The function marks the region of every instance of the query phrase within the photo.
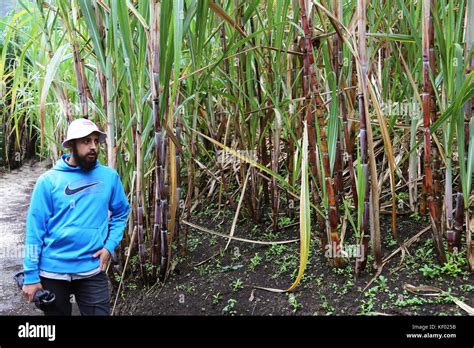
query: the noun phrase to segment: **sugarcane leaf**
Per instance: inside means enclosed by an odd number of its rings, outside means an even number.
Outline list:
[[[66,59],[65,55],[66,55],[67,46],[63,45],[56,50],[54,55],[46,68],[46,73],[43,84],[41,92],[39,108],[39,116],[41,120],[44,120],[44,117],[46,105],[46,100],[49,90],[54,79],[57,73],[59,66],[62,61]],[[40,123],[44,125],[44,121]]]
[[[296,278],[292,285],[286,291],[290,291],[294,290],[301,280],[304,274],[307,264],[309,256],[309,252],[311,231],[311,219],[309,199],[310,195],[309,188],[309,179],[308,148],[308,136],[307,125],[305,121],[304,125],[302,149],[302,166],[301,179],[300,202],[300,261],[298,273]]]
[[[474,77],[474,71],[471,71],[466,77],[459,91],[457,91],[455,100],[453,102],[440,116],[433,124],[430,128],[430,132],[433,133],[450,117],[461,108],[462,108],[466,101],[474,97],[474,85],[472,81]]]
[[[102,71],[105,72],[106,70],[105,61],[105,57],[103,49],[101,42],[101,39],[95,18],[95,13],[91,1],[87,0],[77,0],[80,7],[83,13],[93,44],[95,53],[99,64]]]
[[[394,41],[408,43],[415,43],[415,39],[413,35],[405,34],[401,34],[381,33],[367,33],[367,37],[372,37],[385,39],[389,41]]]
[[[212,1],[210,1],[209,4],[209,8],[221,18],[231,26],[237,30],[242,36],[246,37],[247,35],[243,29],[224,11],[221,7]]]

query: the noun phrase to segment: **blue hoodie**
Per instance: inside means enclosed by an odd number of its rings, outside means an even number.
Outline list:
[[[94,258],[93,254],[103,248],[107,249],[111,254],[121,241],[130,209],[124,190],[117,172],[111,168],[101,165],[97,162],[95,166],[89,170],[84,170],[79,166],[73,167],[65,161],[71,155],[64,155],[53,168],[40,176],[34,188],[27,218],[26,229],[25,254],[24,262],[25,284],[40,283],[39,270],[58,273],[78,273],[85,272],[98,268],[100,261],[98,257]]]

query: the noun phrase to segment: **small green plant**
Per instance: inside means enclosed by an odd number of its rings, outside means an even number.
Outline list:
[[[455,277],[463,273],[463,269],[466,265],[466,259],[463,254],[465,253],[453,252],[448,252],[446,256],[447,256],[447,262],[441,267],[441,271],[442,273],[450,276]]]
[[[396,300],[395,305],[399,306],[400,307],[404,307],[414,305],[421,305],[427,303],[427,299],[422,298],[417,296],[414,296],[414,297],[406,299],[402,297]]]
[[[425,277],[432,278],[438,277],[440,274],[440,267],[437,265],[429,266],[426,264],[421,268],[419,269]]]
[[[257,266],[261,263],[262,259],[262,257],[258,254],[260,253],[256,253],[250,260],[250,265],[248,267],[250,271],[254,271]]]
[[[126,287],[131,290],[133,290],[137,289],[137,284],[133,283],[128,283]]]
[[[399,192],[397,195],[398,200],[405,201],[407,201],[409,198],[409,196],[407,192]]]
[[[397,241],[390,235],[388,238],[387,243],[388,246],[392,247],[397,245]]]
[[[292,223],[292,219],[290,217],[284,216],[282,217],[280,217],[278,221],[279,226],[283,227],[286,226],[290,225]]]
[[[210,273],[211,273],[210,265],[201,265],[196,268],[197,272],[198,273],[200,277],[202,277]]]
[[[151,273],[153,269],[153,264],[150,262],[146,262],[145,264],[145,268],[147,271],[147,272]]]
[[[452,277],[456,277],[461,275],[465,272],[462,270],[466,267],[466,262],[465,258],[462,253],[452,252],[454,253],[447,253],[447,261],[443,266],[437,265],[432,265],[430,266],[426,264],[421,268],[419,269],[425,277],[434,278],[444,274]]]
[[[237,314],[237,312],[235,308],[236,303],[237,305],[237,300],[233,299],[229,299],[226,306],[223,308],[223,312],[228,315],[233,316]]]
[[[134,267],[138,264],[138,255],[133,255],[135,256],[131,256],[130,259],[130,264],[133,268]]]
[[[361,301],[360,310],[360,314],[366,315],[370,314],[373,310],[374,306],[374,297],[368,297],[368,298]]]
[[[273,241],[277,239],[277,235],[274,232],[270,231],[268,233],[267,231],[264,235],[265,240],[272,241]],[[276,245],[275,243],[274,245]]]
[[[200,241],[198,238],[188,238],[188,250],[191,252],[195,251],[201,242]]]
[[[293,312],[297,312],[300,308],[301,310],[302,305],[298,302],[295,294],[289,294],[289,298],[288,299],[291,307],[293,311]]]
[[[216,305],[217,304],[222,300],[220,292],[216,292],[218,293],[212,295],[212,304]]]
[[[212,246],[216,245],[217,243],[217,238],[214,236],[212,236],[209,240],[209,245]]]
[[[380,275],[377,280],[377,285],[378,283],[379,288],[381,291],[385,291],[387,288],[387,278],[382,275]]]
[[[460,285],[460,287],[459,287],[462,291],[469,292],[474,292],[474,285],[468,284],[462,284],[464,285]]]
[[[240,278],[239,278],[235,280],[234,280],[231,285],[233,290],[233,291],[237,291],[243,288],[243,284]]]
[[[281,255],[285,250],[286,252],[287,247],[285,245],[281,244],[273,244],[269,250],[268,253],[272,256],[277,256]]]
[[[433,261],[433,254],[432,256],[433,251],[432,247],[425,242],[425,244],[421,247],[415,251],[415,255],[421,262],[426,263],[432,263]]]
[[[175,287],[175,290],[179,291],[183,291],[189,293],[194,292],[195,290],[195,285],[192,283],[188,283],[190,284],[180,284]]]
[[[321,307],[326,311],[326,315],[330,315],[334,313],[335,309],[333,306],[331,306],[324,295],[322,295],[320,296],[321,302]]]
[[[294,274],[293,273],[292,277],[296,275],[297,269],[297,261],[295,257],[293,256],[284,256],[282,260],[278,260],[275,262],[279,267],[277,271],[276,270],[274,274],[272,274],[272,279],[276,279],[277,278],[282,274],[288,271],[288,270],[292,270]]]
[[[344,295],[348,293],[350,288],[354,285],[354,282],[350,279],[348,279],[344,285],[338,289],[339,293],[342,295]]]
[[[410,215],[410,219],[411,218],[416,221],[419,222],[422,220],[422,217],[418,211],[416,211]]]
[[[253,225],[252,229],[251,230],[252,234],[253,233],[259,232],[258,231],[260,227],[259,225]]]

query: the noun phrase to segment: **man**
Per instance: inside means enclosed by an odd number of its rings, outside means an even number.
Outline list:
[[[63,155],[54,167],[39,177],[34,189],[27,218],[26,231],[26,249],[24,261],[24,278],[23,295],[31,302],[36,291],[43,287],[57,295],[54,304],[46,311],[44,315],[71,315],[72,302],[77,301],[82,315],[108,315],[110,310],[108,282],[105,269],[110,256],[121,241],[130,209],[121,181],[116,171],[97,162],[100,143],[105,142],[106,136],[92,121],[85,119],[77,119],[70,124],[63,146],[71,149],[72,155]]]

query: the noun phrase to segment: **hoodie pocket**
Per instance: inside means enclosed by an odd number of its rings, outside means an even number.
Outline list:
[[[62,229],[52,236],[50,243],[46,245],[45,250],[46,256],[57,258],[80,258],[85,256],[89,256],[101,248],[103,243],[101,241],[99,228],[68,227]]]

